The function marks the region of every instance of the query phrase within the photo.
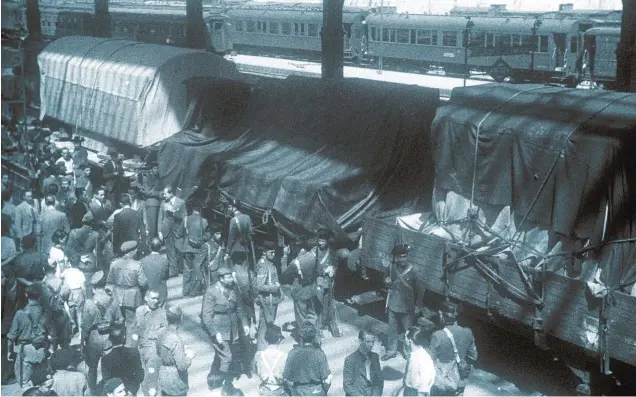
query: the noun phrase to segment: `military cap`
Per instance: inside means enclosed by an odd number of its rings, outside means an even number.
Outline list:
[[[354,272],[358,269],[359,263],[358,263],[361,258],[362,254],[361,250],[359,249],[354,249],[350,254],[348,258],[347,259],[347,267],[353,272]]]
[[[271,241],[264,241],[262,244],[264,250],[267,251],[271,251],[276,249],[277,247],[276,243],[275,243]]]
[[[397,256],[404,255],[408,254],[408,253],[410,250],[410,246],[407,244],[399,244],[395,246],[392,251],[392,254]]]
[[[129,241],[127,241],[123,243],[122,244],[120,250],[123,253],[128,253],[136,249],[137,247],[137,242],[133,240]]]
[[[30,379],[33,385],[37,386],[41,385],[49,379],[52,379],[52,373],[49,369],[47,364],[42,363],[38,363],[33,366],[33,368]]]
[[[82,221],[83,224],[88,224],[92,223],[95,219],[94,216],[91,211],[89,211],[83,216]]]
[[[77,143],[81,143],[85,141],[85,138],[81,136],[77,135],[72,138],[72,142]]]
[[[316,233],[319,239],[328,239],[334,236],[334,234],[330,229],[324,228],[319,228]]]
[[[219,277],[229,274],[231,274],[234,272],[229,267],[223,266],[216,271]]]
[[[229,205],[233,206],[233,207],[238,209],[242,207],[242,204],[240,200],[236,199],[230,199],[229,204]]]
[[[298,333],[301,339],[306,342],[313,342],[315,339],[317,335],[317,330],[315,326],[311,323],[310,322],[306,322],[302,324],[298,330]]]
[[[100,270],[93,274],[93,275],[90,280],[91,285],[93,285],[93,286],[98,284],[103,280],[104,276],[104,271]]]
[[[436,327],[434,323],[429,318],[423,316],[417,319],[417,324],[420,329],[424,332],[430,334],[434,331]]]

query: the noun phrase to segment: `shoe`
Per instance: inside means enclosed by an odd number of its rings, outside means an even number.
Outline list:
[[[392,353],[390,354],[386,354],[381,357],[382,362],[383,361],[387,361],[393,358],[397,357],[397,353]]]

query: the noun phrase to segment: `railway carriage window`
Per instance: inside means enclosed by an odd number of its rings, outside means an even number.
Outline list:
[[[269,25],[269,33],[272,34],[279,34],[279,23],[277,22],[270,22]]]
[[[455,31],[444,31],[442,32],[443,36],[443,46],[453,47],[457,46],[457,32]]]
[[[371,27],[371,41],[377,41],[376,32],[376,27]]]
[[[512,47],[521,47],[522,43],[522,36],[520,35],[514,34],[516,35],[512,35]]]
[[[513,47],[513,39],[512,35],[504,35],[499,37],[501,37],[501,42],[502,48],[508,50]]]
[[[263,22],[259,21],[255,24],[257,24],[257,31],[260,33],[265,33],[267,32],[266,27],[266,22]]]
[[[317,24],[309,23],[307,26],[307,35],[310,36],[314,37],[319,35],[318,29],[318,25]]]
[[[471,48],[483,48],[485,47],[485,43],[486,37],[485,32],[472,32],[471,37]]]
[[[235,24],[235,30],[241,32],[239,31],[243,31],[243,21],[236,21]]]
[[[410,39],[410,30],[408,29],[396,29],[397,43],[409,43]]]
[[[390,28],[383,28],[382,41],[387,42],[395,42],[395,30]]]
[[[573,53],[577,53],[578,51],[578,37],[571,37],[570,44],[570,52]]]
[[[539,35],[538,37],[537,35],[538,45],[538,52],[543,53],[547,53],[548,51],[548,36],[546,35]]]
[[[283,22],[281,25],[281,31],[283,35],[291,35],[292,29],[291,23],[289,22]]]
[[[249,32],[255,32],[256,30],[256,25],[255,21],[246,21],[246,31]]]
[[[485,48],[494,48],[495,46],[495,35],[492,33],[486,33],[485,36],[486,40],[485,41]]]
[[[410,29],[410,44],[416,44],[416,30],[414,29]]]

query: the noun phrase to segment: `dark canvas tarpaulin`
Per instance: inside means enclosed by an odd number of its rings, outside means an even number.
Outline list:
[[[493,85],[454,89],[448,105],[439,109],[432,128],[432,140],[435,146],[435,189],[455,192],[469,200],[494,206],[509,206],[517,221],[526,218],[524,229],[539,227],[564,238],[584,240],[592,246],[607,241],[636,237],[636,157],[632,154],[636,143],[636,95],[612,92],[579,90],[533,85]],[[609,264],[611,271],[603,274],[605,282],[614,287],[634,282],[635,243],[605,245],[598,256],[602,263]]]
[[[191,131],[182,132],[164,143],[159,151],[160,173],[164,183],[179,186],[209,186],[217,183],[221,190],[252,206],[271,211],[287,229],[303,233],[320,225],[345,230],[359,227],[362,215],[412,204],[420,200],[429,201],[433,183],[432,152],[428,142],[430,124],[438,105],[439,95],[437,90],[386,83],[380,84],[354,79],[336,83],[316,79],[290,78],[285,80],[267,82],[252,88],[245,110],[239,118],[204,137]],[[234,103],[235,98],[222,103]]]

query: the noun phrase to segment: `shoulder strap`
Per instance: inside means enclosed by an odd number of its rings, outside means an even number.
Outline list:
[[[458,364],[461,362],[461,358],[459,356],[458,351],[452,332],[446,327],[443,329],[444,331],[451,341],[453,348],[454,353],[455,355],[455,359]]]

